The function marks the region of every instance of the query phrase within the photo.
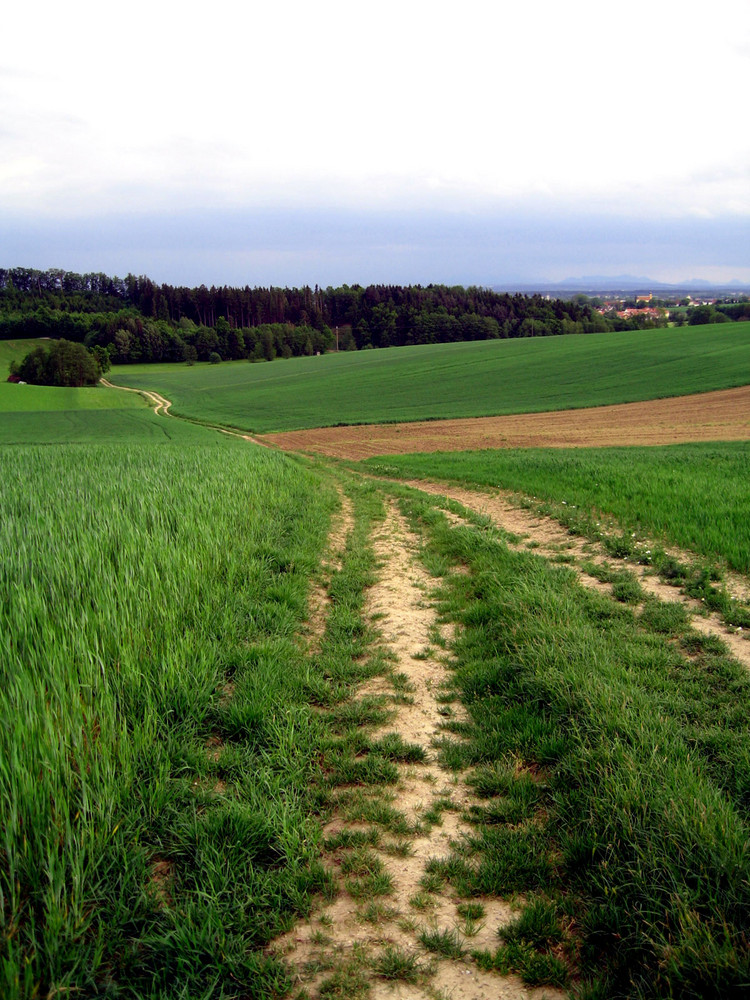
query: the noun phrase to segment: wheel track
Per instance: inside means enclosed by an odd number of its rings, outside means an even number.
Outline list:
[[[720,638],[729,648],[732,655],[750,671],[750,637],[745,632],[727,627],[716,613],[707,614],[699,601],[679,593],[677,588],[664,583],[648,572],[648,566],[614,559],[598,544],[571,534],[554,519],[519,507],[510,500],[510,495],[499,490],[491,492],[471,490],[457,485],[412,479],[404,484],[423,492],[452,499],[473,512],[485,515],[502,531],[521,537],[519,542],[505,541],[516,551],[529,549],[531,541],[535,553],[552,559],[564,553],[569,554],[576,560],[568,564],[587,588],[611,595],[612,587],[585,572],[579,563],[589,561],[599,564],[621,563],[636,576],[644,591],[660,600],[682,604],[690,614],[692,626],[703,634]],[[733,589],[740,600],[746,598],[745,581],[735,581]]]
[[[447,890],[431,895],[426,910],[416,909],[409,902],[420,894],[420,880],[431,857],[447,855],[452,842],[460,841],[469,830],[460,813],[476,800],[467,785],[438,766],[433,744],[442,734],[446,711],[461,719],[460,710],[438,702],[440,686],[449,676],[443,655],[434,648],[436,614],[428,599],[434,583],[414,555],[419,543],[391,502],[385,521],[372,540],[381,571],[368,596],[368,615],[381,633],[381,644],[395,659],[394,670],[405,675],[411,690],[410,704],[397,696],[387,678],[376,678],[359,687],[358,696],[391,697],[395,716],[372,736],[396,733],[407,743],[420,745],[426,752],[425,763],[401,765],[395,795],[385,794],[386,801],[399,809],[411,829],[411,853],[406,857],[392,855],[393,837],[383,836],[374,851],[393,880],[393,894],[383,898],[386,911],[375,924],[365,919],[366,907],[347,893],[340,870],[341,854],[333,856],[331,868],[340,892],[334,901],[316,908],[311,917],[274,943],[273,952],[286,960],[298,985],[310,996],[321,996],[337,970],[357,968],[374,1000],[394,996],[394,983],[379,977],[374,966],[388,948],[417,957],[423,971],[417,982],[395,984],[399,998],[433,998],[450,995],[454,1000],[484,1000],[489,996],[502,1000],[557,1000],[565,995],[554,988],[527,988],[518,977],[481,972],[471,960],[436,960],[419,944],[420,929],[456,929],[466,950],[497,947],[497,928],[508,924],[514,915],[509,903],[495,899],[482,899],[486,914],[476,934],[462,935],[457,897]],[[363,830],[363,823],[346,818],[347,788],[339,806],[323,833],[328,838],[347,830]],[[442,812],[440,825],[425,824],[425,815],[437,800],[451,799],[452,808]],[[365,790],[364,794],[382,798],[383,792]]]

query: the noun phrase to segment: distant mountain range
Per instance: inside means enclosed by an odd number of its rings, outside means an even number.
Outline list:
[[[544,292],[550,291],[596,293],[621,291],[636,292],[646,292],[660,290],[673,292],[682,291],[727,291],[750,292],[750,285],[736,280],[718,283],[696,278],[677,283],[666,283],[646,277],[625,274],[621,275],[585,275],[577,277],[570,277],[558,282],[515,282],[491,287],[496,291]]]

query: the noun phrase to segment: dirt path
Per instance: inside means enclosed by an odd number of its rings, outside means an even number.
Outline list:
[[[658,400],[570,410],[467,419],[437,420],[427,422],[336,427],[263,435],[263,440],[288,450],[311,452],[352,460],[387,454],[497,448],[565,447],[668,444],[699,441],[750,440],[750,385],[738,388]]]
[[[184,417],[178,418],[170,412],[171,402],[160,394],[152,391],[113,384],[104,378],[100,378],[100,383],[108,388],[138,393],[155,407],[155,415],[171,416],[210,430],[214,430],[232,437],[236,437],[262,447],[273,447],[273,445],[248,433],[217,425],[201,423]]]
[[[135,392],[141,395],[154,406],[156,415],[173,416],[169,412],[172,403],[160,394],[155,392],[124,386],[116,385],[104,378],[100,379],[101,384],[108,388],[131,392]]]
[[[612,594],[612,585],[600,581],[583,570],[581,564],[587,562],[598,564],[621,564],[635,575],[644,591],[665,601],[682,603],[690,613],[693,627],[704,634],[717,636],[725,642],[732,654],[750,670],[750,636],[741,630],[727,627],[717,614],[707,614],[698,601],[680,594],[677,588],[661,582],[656,576],[650,574],[648,567],[634,562],[614,559],[597,544],[570,533],[555,520],[519,507],[511,502],[510,495],[499,491],[485,492],[468,489],[450,484],[415,480],[406,482],[409,486],[432,495],[445,496],[458,502],[468,509],[487,516],[504,531],[520,536],[521,541],[508,543],[514,550],[531,549],[541,555],[554,560],[569,559],[568,565],[577,572],[583,585],[607,594]],[[732,577],[727,587],[740,601],[747,598],[747,581]]]
[[[482,972],[470,958],[438,958],[419,942],[422,931],[448,931],[466,952],[478,948],[494,950],[499,944],[497,929],[513,917],[509,904],[495,899],[480,900],[485,914],[474,922],[459,914],[460,901],[447,891],[427,892],[422,882],[429,858],[447,855],[451,841],[461,838],[467,829],[459,815],[474,799],[466,785],[438,766],[432,744],[439,737],[441,720],[457,710],[439,700],[440,688],[448,673],[439,651],[433,649],[435,614],[428,601],[432,582],[415,558],[416,540],[393,506],[373,542],[381,568],[378,581],[369,593],[368,614],[382,633],[382,642],[395,658],[394,670],[400,678],[397,686],[380,677],[362,686],[360,696],[386,696],[392,703],[396,714],[374,737],[396,733],[405,742],[423,748],[425,761],[400,765],[400,778],[395,792],[355,788],[343,789],[335,816],[324,832],[329,839],[374,829],[362,819],[363,800],[397,811],[397,826],[375,828],[379,839],[372,847],[332,855],[339,895],[276,943],[274,950],[291,966],[298,985],[310,996],[359,996],[467,1000],[563,997],[558,989],[529,989],[517,978]],[[357,864],[369,871],[381,868],[393,884],[390,893],[360,898]]]

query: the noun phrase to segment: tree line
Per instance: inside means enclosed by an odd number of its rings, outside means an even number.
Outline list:
[[[63,338],[107,349],[113,363],[207,360],[217,354],[221,360],[259,360],[319,353],[335,348],[346,350],[491,339],[593,333],[660,325],[656,319],[604,317],[588,303],[530,295],[500,293],[481,287],[444,286],[346,285],[335,288],[187,287],[156,283],[144,276],[110,277],[102,273],[78,274],[57,269],[0,268],[0,339],[39,337]]]

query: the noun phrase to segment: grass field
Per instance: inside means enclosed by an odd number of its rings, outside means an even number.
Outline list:
[[[724,563],[743,573],[750,573],[750,445],[746,442],[642,448],[498,450],[421,455],[391,455],[383,459],[371,459],[362,464],[372,471],[407,477],[444,479],[484,487],[498,487],[564,506],[590,520],[602,514],[613,516],[624,528],[651,536]]]
[[[29,352],[41,346],[47,346],[49,341],[42,338],[34,338],[32,339],[0,340],[0,380],[4,381],[8,374],[9,365],[13,361],[19,361]]]
[[[217,980],[270,994],[284,981],[281,967],[264,959],[260,949],[325,882],[316,861],[315,800],[310,784],[322,734],[310,710],[305,678],[309,669],[294,638],[305,617],[307,590],[324,542],[334,495],[330,487],[276,454],[233,442],[221,448],[72,446],[0,449],[0,546],[3,556],[0,584],[0,811],[3,817],[0,887],[5,931],[0,958],[0,992],[4,998],[60,995],[211,996]],[[235,692],[229,707],[224,696],[228,683]]]
[[[742,997],[750,979],[747,862],[750,778],[750,740],[745,715],[750,699],[748,672],[725,656],[721,648],[692,632],[671,605],[648,601],[639,615],[599,594],[582,590],[573,573],[528,553],[512,553],[485,528],[452,527],[419,499],[406,504],[416,525],[428,526],[427,558],[434,564],[460,564],[470,572],[444,576],[440,603],[445,619],[460,626],[454,653],[456,687],[469,713],[469,722],[450,725],[456,738],[443,741],[443,757],[448,766],[477,768],[470,779],[485,803],[474,810],[475,836],[427,865],[434,880],[450,882],[462,897],[524,893],[524,907],[514,927],[502,931],[495,947],[476,955],[482,968],[520,972],[529,983],[566,983],[572,954],[580,977],[574,997]]]
[[[127,403],[124,407],[91,408],[85,404],[82,408],[20,411],[0,413],[0,445],[18,444],[113,443],[140,443],[157,444],[180,443],[187,445],[212,443],[217,445],[228,439],[202,427],[184,421],[155,416],[153,411],[138,394],[120,393],[114,398],[114,390],[97,388],[89,390],[69,390],[73,392],[95,392]],[[49,393],[69,391],[64,389],[49,389]],[[69,405],[76,400],[69,400]]]
[[[350,423],[405,421],[564,409],[687,394],[750,384],[750,322],[678,329],[400,348],[251,364],[242,361],[221,364],[120,366],[111,375],[112,381],[160,392],[174,402],[174,412],[207,422],[235,426],[258,433]]]
[[[0,382],[0,413],[66,412],[75,411],[144,409],[147,405],[145,400],[136,393],[115,393],[100,386],[76,388],[27,385]]]
[[[79,388],[68,388],[12,384],[6,381],[10,360],[19,360],[34,348],[48,344],[44,339],[24,340],[0,341],[0,413],[23,413],[111,409],[119,410],[145,408],[146,402],[136,394],[112,394],[99,387]]]
[[[183,421],[173,421],[155,417],[151,406],[137,393],[110,390],[100,386],[87,388],[68,388],[12,384],[4,380],[0,384],[0,444],[44,444],[116,442],[168,443],[172,441],[193,444],[219,441],[216,435]],[[22,357],[36,346],[46,344],[45,340],[19,340],[15,341],[0,341],[0,373],[6,371],[11,359]]]
[[[750,679],[717,637],[692,631],[683,606],[636,594],[631,604],[582,588],[572,568],[506,546],[507,537],[470,511],[449,522],[436,501],[396,483],[363,482],[344,467],[291,458],[152,411],[137,395],[101,388],[65,408],[48,389],[26,397],[39,409],[0,413],[0,895],[0,995],[9,1000],[118,997],[124,1000],[270,1000],[302,994],[284,963],[267,946],[317,901],[333,898],[339,869],[376,943],[372,974],[391,981],[429,975],[426,953],[463,956],[463,966],[568,988],[576,999],[745,997],[750,979],[748,851],[750,840]],[[750,324],[717,328],[389,351],[265,364],[120,369],[120,377],[177,399],[182,382],[200,418],[241,425],[248,392],[260,397],[266,420],[295,420],[341,404],[360,415],[425,404],[455,378],[466,393],[541,409],[535,387],[559,399],[613,402],[615,393],[667,385],[706,389],[750,381],[746,360]],[[657,448],[392,456],[359,466],[371,471],[507,488],[526,494],[582,528],[609,514],[630,532],[650,533],[750,572],[748,449],[745,443]],[[434,750],[372,735],[389,715],[377,697],[356,694],[356,684],[377,674],[392,678],[395,706],[409,700],[407,665],[372,644],[380,618],[367,614],[367,591],[385,564],[371,547],[383,508],[395,496],[416,535],[403,553],[417,552],[433,577],[439,613],[452,630],[435,629],[433,642],[449,654],[455,684],[439,691],[442,763],[481,798],[471,809],[472,834],[451,848],[436,840],[411,910],[392,918],[420,935],[420,954],[382,949],[390,883],[386,860],[419,832],[382,792],[399,782],[398,761],[413,765]],[[515,922],[493,934],[491,948],[461,950],[454,927],[431,931],[419,921],[447,884],[481,920],[482,900],[523,900]],[[366,962],[332,954],[319,1000],[367,1000]],[[342,486],[351,498],[351,526],[333,560],[325,547]],[[352,817],[325,841],[322,832],[340,800]],[[415,587],[418,615],[430,604],[429,588]],[[663,336],[651,370],[645,358]]]
[[[186,423],[174,428],[164,426],[154,418],[153,412],[144,399],[136,393],[113,392],[102,387],[70,388],[9,384],[3,377],[0,383],[0,444],[30,444],[111,441],[168,441],[175,437],[196,441],[200,439],[200,432],[192,432]],[[36,347],[48,343],[43,340],[0,341],[0,376],[6,373],[10,360],[19,359]]]

